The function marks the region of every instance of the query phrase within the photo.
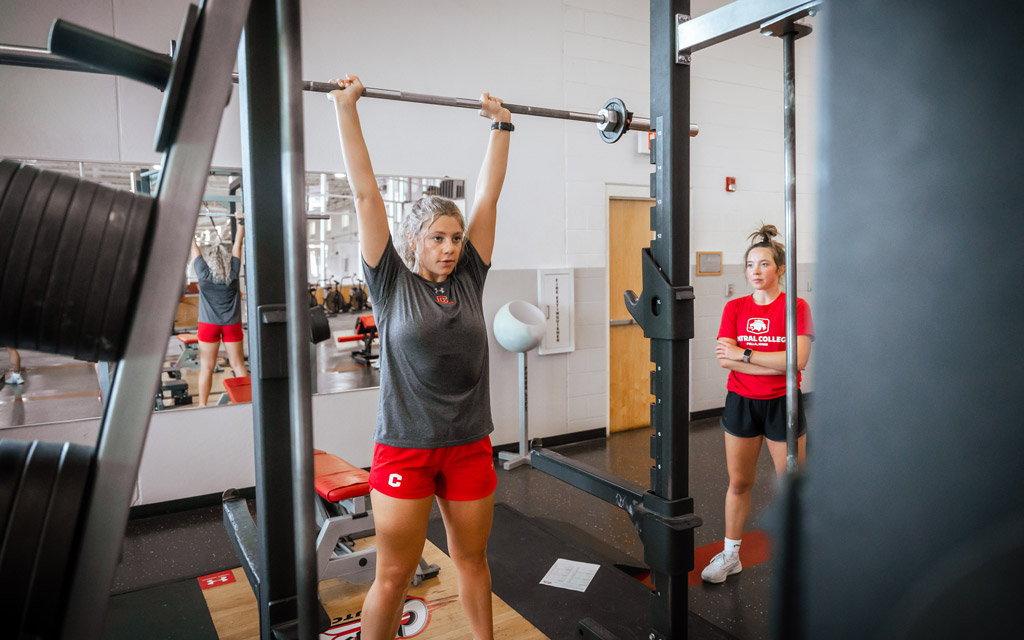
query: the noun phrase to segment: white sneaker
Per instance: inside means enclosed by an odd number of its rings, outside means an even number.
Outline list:
[[[15,385],[24,383],[24,380],[20,372],[11,372],[5,380],[6,384],[10,384]]]
[[[737,554],[727,554],[723,551],[713,557],[709,564],[702,572],[701,576],[704,581],[717,584],[724,582],[728,576],[740,573],[743,569]]]

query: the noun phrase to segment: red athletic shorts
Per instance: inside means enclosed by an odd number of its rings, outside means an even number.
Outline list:
[[[494,493],[497,482],[490,439],[486,437],[475,442],[463,445],[430,449],[398,448],[376,443],[369,478],[371,488],[391,497],[406,499],[417,499],[435,495],[446,500],[465,501],[482,499]]]
[[[238,342],[243,340],[243,332],[241,322],[228,325],[221,325],[199,322],[198,325],[198,338],[200,342],[214,343],[223,340],[225,342]]]

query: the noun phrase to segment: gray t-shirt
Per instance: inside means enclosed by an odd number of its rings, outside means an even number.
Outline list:
[[[214,282],[209,267],[201,255],[194,260],[194,270],[198,277],[199,299],[198,321],[210,324],[223,325],[235,324],[241,321],[241,316],[239,300],[239,283],[238,278],[241,262],[236,256],[231,258],[230,280],[227,284]]]
[[[488,268],[469,241],[465,243],[462,258],[453,272],[443,283],[433,283],[408,269],[390,241],[375,269],[363,264],[381,342],[380,356],[381,386],[378,416],[374,436],[377,443],[396,447],[430,449],[471,443],[483,438],[493,431],[489,393],[488,341],[482,306],[482,292]]]

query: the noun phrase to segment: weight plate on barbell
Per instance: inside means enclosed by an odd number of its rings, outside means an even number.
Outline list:
[[[611,98],[605,104],[602,109],[604,111],[614,111],[617,115],[617,122],[611,127],[604,129],[599,129],[599,133],[603,141],[607,143],[613,143],[619,140],[629,128],[633,114],[627,110],[622,100],[618,98]]]
[[[81,180],[72,196],[57,246],[48,283],[44,292],[43,315],[41,319],[38,337],[39,351],[54,353],[59,352],[60,344],[61,320],[65,298],[82,238],[83,229],[98,185],[89,181]]]
[[[58,176],[57,172],[41,171],[34,181],[25,199],[17,227],[13,232],[13,238],[3,276],[0,280],[0,308],[6,311],[0,315],[0,344],[16,347],[21,346],[17,332],[22,298],[25,291],[27,277],[32,261],[39,225],[53,186]]]
[[[19,486],[24,463],[30,448],[31,443],[7,439],[0,439],[0,545],[3,541],[11,509]]]
[[[68,563],[80,534],[79,518],[93,460],[93,447],[65,443],[39,545],[35,567],[27,589],[29,593],[21,628],[21,637],[38,638],[53,638],[57,636],[60,622],[63,618],[66,595],[65,588],[73,573]]]
[[[44,311],[45,297],[49,278],[53,270],[57,247],[64,224],[70,201],[80,179],[68,174],[60,174],[53,186],[47,203],[44,209],[36,236],[36,242],[27,267],[25,286],[20,306],[20,319],[17,329],[17,335],[19,344],[30,350],[40,350],[38,337]]]
[[[102,241],[95,249],[97,253],[89,297],[83,314],[81,331],[76,346],[76,359],[92,362],[98,361],[98,355],[101,345],[104,320],[109,303],[112,283],[121,276],[114,271],[122,244],[132,202],[132,194],[127,191],[115,191],[108,215],[107,222]]]
[[[151,197],[141,194],[134,194],[118,260],[114,271],[104,325],[97,356],[100,361],[113,361],[121,358],[126,337],[126,332],[138,301],[138,291],[142,274],[145,270],[144,258],[148,253],[148,234],[155,202]]]
[[[39,171],[32,167],[22,166],[15,173],[0,205],[0,229],[5,230],[0,235],[0,284],[1,286],[5,270],[24,202]],[[0,306],[0,315],[4,314],[5,308]],[[17,310],[6,309],[9,314]]]
[[[62,301],[58,352],[75,358],[85,310],[89,298],[96,264],[99,257],[99,249],[106,228],[109,210],[116,190],[106,186],[97,184],[95,194],[93,198],[79,239],[74,266],[67,274],[68,278],[67,292]]]
[[[23,469],[18,490],[13,503],[6,533],[0,551],[0,600],[5,611],[17,613],[13,620],[19,620],[27,598],[26,586],[31,576],[58,466],[62,444],[36,441],[32,444]]]

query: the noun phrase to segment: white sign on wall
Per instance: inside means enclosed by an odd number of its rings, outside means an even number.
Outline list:
[[[573,268],[538,270],[538,305],[546,318],[546,328],[544,337],[539,349],[539,354],[543,355],[557,353],[570,352],[574,350],[574,307]]]

